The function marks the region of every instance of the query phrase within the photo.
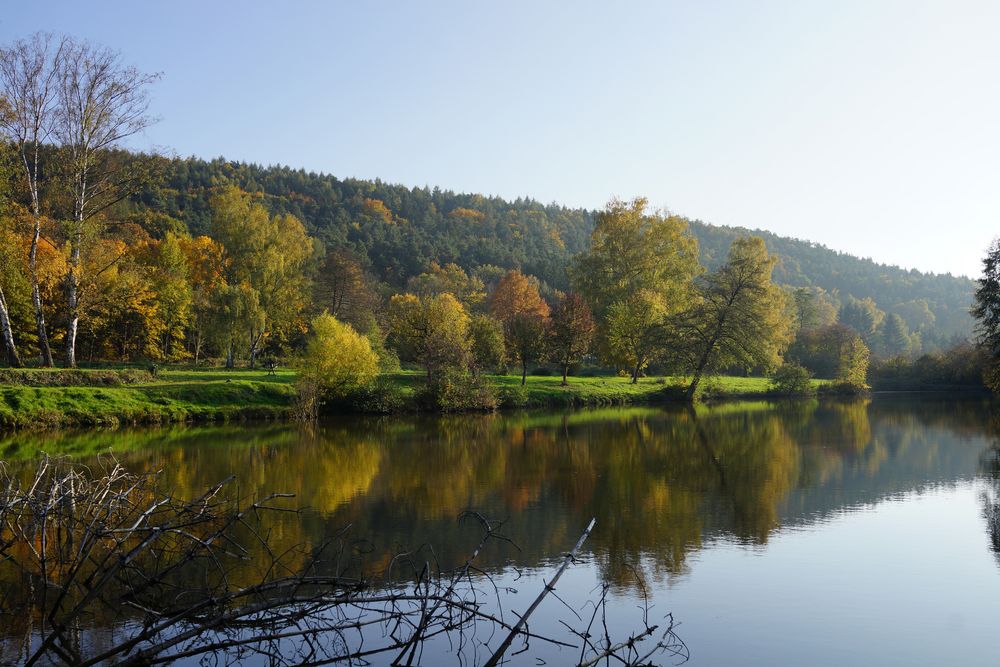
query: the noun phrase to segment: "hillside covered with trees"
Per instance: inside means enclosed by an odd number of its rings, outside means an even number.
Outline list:
[[[358,255],[374,277],[394,288],[403,287],[409,279],[425,271],[430,262],[455,263],[470,272],[482,267],[517,268],[538,278],[548,287],[564,290],[569,286],[567,271],[571,257],[586,249],[596,213],[523,198],[510,201],[497,197],[342,178],[283,167],[266,167],[217,159],[212,161],[189,158],[163,161],[162,179],[133,199],[131,216],[155,235],[169,228],[183,229],[195,236],[209,232],[211,213],[209,201],[213,187],[230,182],[247,191],[260,194],[270,212],[295,215],[327,247],[345,248]],[[763,238],[769,251],[780,259],[773,274],[779,284],[816,290],[835,308],[870,299],[878,309],[875,316],[878,321],[893,313],[901,317],[909,334],[919,333],[919,350],[938,349],[972,334],[972,320],[969,313],[975,282],[967,278],[910,271],[841,253],[807,241],[783,237],[765,231],[717,226],[694,220],[689,227],[699,243],[702,265],[711,270],[721,265],[733,240],[752,234]]]

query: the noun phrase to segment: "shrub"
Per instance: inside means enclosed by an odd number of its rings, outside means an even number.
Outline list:
[[[783,395],[812,395],[816,393],[811,381],[811,373],[801,365],[793,363],[785,363],[775,372],[771,382],[771,392]]]
[[[853,396],[867,394],[867,386],[859,386],[849,382],[832,382],[820,386],[819,393],[823,395],[840,396]]]
[[[348,406],[352,411],[375,414],[390,414],[403,411],[406,407],[406,400],[402,387],[397,383],[388,378],[380,377],[369,385],[359,388],[350,395],[347,400]]]
[[[528,392],[526,387],[521,385],[502,386],[498,392],[498,401],[500,406],[506,408],[524,408],[528,403]]]
[[[154,378],[148,371],[135,369],[111,370],[83,370],[79,369],[53,370],[0,369],[0,385],[30,386],[39,387],[98,386],[117,386],[151,382]]]
[[[498,403],[496,395],[482,377],[451,370],[434,374],[418,392],[416,398],[417,404],[420,409],[437,412],[492,411],[497,409]]]

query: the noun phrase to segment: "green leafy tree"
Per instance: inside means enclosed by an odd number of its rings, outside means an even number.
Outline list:
[[[693,376],[687,391],[688,399],[694,399],[701,378],[706,369],[737,365],[771,370],[780,363],[781,354],[791,341],[794,322],[790,316],[786,293],[771,281],[772,271],[777,260],[769,254],[762,239],[758,237],[747,237],[733,241],[726,264],[704,278],[698,288],[698,297],[692,307],[679,318],[679,330],[690,358]]]
[[[798,396],[815,394],[816,391],[812,384],[810,371],[799,364],[786,362],[779,367],[771,379],[773,391],[783,395],[794,395]]]
[[[904,356],[910,353],[911,347],[911,340],[908,328],[904,319],[896,313],[890,313],[883,321],[878,331],[879,350],[883,357],[889,357]]]
[[[232,302],[226,312],[239,313],[240,317],[232,324],[241,323],[246,329],[245,336],[230,336],[232,341],[241,340],[246,346],[250,367],[254,366],[265,336],[293,327],[306,304],[309,285],[305,270],[313,257],[313,245],[300,221],[292,215],[270,216],[263,206],[254,202],[249,194],[233,186],[226,186],[212,198],[212,220],[214,236],[224,249],[223,270],[226,284],[237,289],[224,297],[229,300],[238,296],[244,300],[237,308]],[[227,355],[227,366],[232,364],[235,354],[232,348]]]
[[[798,330],[810,331],[836,322],[838,310],[826,292],[817,288],[795,288],[792,293],[795,307]]]
[[[500,371],[506,367],[506,349],[502,322],[491,316],[483,314],[476,314],[471,317],[469,329],[472,343],[472,356],[477,369]]]
[[[653,353],[656,341],[660,341],[665,319],[682,311],[690,301],[692,279],[700,272],[697,241],[689,234],[687,221],[677,216],[647,212],[647,200],[638,197],[629,203],[614,199],[598,214],[589,250],[576,257],[570,271],[573,283],[591,307],[598,324],[598,347],[605,361],[629,368],[634,382]]]
[[[858,337],[853,337],[843,343],[839,352],[839,363],[835,379],[839,382],[855,388],[862,388],[866,387],[867,372],[870,359],[870,352],[863,340]]]
[[[977,322],[976,331],[979,345],[988,352],[989,364],[984,371],[984,377],[988,386],[995,392],[1000,391],[1000,238],[992,242],[983,261],[983,273],[978,282],[978,287],[975,293],[972,314]]]
[[[852,328],[860,334],[868,345],[876,339],[876,333],[885,318],[885,313],[878,308],[874,300],[869,297],[861,300],[851,298],[841,307],[838,313],[838,321],[843,324]]]
[[[853,329],[842,324],[833,324],[820,328],[800,332],[786,354],[788,359],[805,367],[815,376],[826,379],[836,379],[842,365],[842,350],[856,348],[855,341],[862,341],[859,334]]]
[[[666,308],[662,299],[650,290],[641,289],[629,297],[612,303],[604,318],[603,337],[603,356],[609,362],[621,368],[628,369],[633,384],[637,384],[639,376],[652,360],[664,348],[666,331],[664,325],[666,314]]]

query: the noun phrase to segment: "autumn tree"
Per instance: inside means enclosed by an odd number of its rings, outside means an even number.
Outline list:
[[[356,331],[365,331],[370,328],[374,322],[373,313],[378,301],[378,297],[371,285],[359,260],[349,251],[342,249],[335,249],[327,252],[320,262],[313,284],[313,306],[319,310],[326,310],[338,320],[350,324]]]
[[[791,341],[793,324],[786,293],[771,281],[771,274],[777,259],[769,254],[762,239],[758,237],[747,237],[734,240],[725,264],[702,280],[697,287],[697,298],[689,309],[678,318],[678,329],[690,358],[693,376],[686,395],[689,401],[695,397],[701,377],[706,369],[737,365],[770,369],[780,364],[780,355]]]
[[[14,337],[13,326],[10,315],[11,311],[7,298],[10,289],[5,290],[7,280],[0,279],[0,334],[7,362],[11,367],[20,367],[22,363],[18,353]],[[0,228],[0,271],[5,279],[18,274],[12,269],[17,263],[17,257],[11,252],[17,247],[12,234],[7,230]]]
[[[193,358],[195,364],[199,363],[206,339],[210,337],[216,317],[214,296],[226,285],[224,275],[224,250],[218,242],[206,236],[201,236],[194,238],[179,236],[177,240],[184,257],[187,277],[191,292],[191,302],[188,321],[188,332],[184,335],[188,351]]]
[[[175,233],[168,232],[162,241],[151,243],[147,256],[149,276],[154,294],[153,300],[159,322],[157,348],[159,359],[176,360],[183,356],[186,333],[191,319],[194,296],[187,260],[181,240]]]
[[[151,162],[131,156],[127,159],[114,151],[127,139],[141,132],[154,121],[149,114],[148,86],[159,77],[144,73],[122,63],[119,54],[111,50],[67,38],[62,43],[55,81],[58,90],[53,134],[64,153],[60,161],[71,203],[64,218],[68,220],[69,261],[66,278],[67,320],[65,339],[65,362],[68,367],[76,366],[76,344],[81,310],[79,292],[83,262],[82,254],[89,223],[98,224],[101,216],[148,181]]]
[[[550,308],[540,296],[537,284],[518,270],[510,270],[499,282],[490,300],[490,312],[503,324],[507,353],[521,366],[522,372],[521,384],[525,385],[528,364],[537,361],[543,354]]]
[[[55,127],[59,88],[59,76],[63,52],[67,40],[44,33],[37,33],[27,39],[18,40],[8,47],[0,50],[0,97],[7,101],[0,113],[0,135],[16,150],[21,180],[25,185],[33,224],[28,262],[36,329],[42,365],[48,367],[53,366],[53,361],[44,314],[38,268],[38,252],[42,229],[43,209],[40,183],[43,175],[43,159],[42,146],[49,141]],[[4,316],[0,305],[0,320]]]
[[[596,324],[589,307],[581,295],[574,293],[569,293],[562,298],[552,312],[549,343],[551,357],[558,362],[562,370],[562,385],[566,386],[569,369],[571,365],[580,361],[590,350]]]
[[[870,357],[869,348],[859,336],[854,336],[843,342],[838,351],[838,365],[835,380],[859,390],[865,387]]]
[[[486,297],[484,282],[477,276],[467,274],[461,267],[454,263],[449,263],[442,266],[437,261],[432,261],[424,272],[410,279],[407,286],[407,291],[420,295],[429,295],[445,293],[450,293],[463,303],[466,308],[472,308],[481,303]]]
[[[368,384],[378,375],[378,359],[367,338],[357,333],[350,325],[340,322],[330,314],[323,313],[312,320],[311,332],[307,340],[306,349],[298,365],[297,389],[299,394],[299,408],[304,416],[315,416],[322,402],[329,399],[343,397],[353,390]]]
[[[450,293],[421,297],[409,293],[394,295],[390,300],[387,314],[389,342],[397,352],[401,360],[418,363],[423,366],[429,379],[446,370],[465,371],[469,366],[471,354],[471,342],[469,332],[470,318],[462,304]]]
[[[7,191],[8,177],[8,164],[6,151],[0,145],[0,342],[8,363],[16,368],[22,365],[16,348],[13,325],[11,319],[11,310],[7,300],[10,286],[4,278],[18,275],[17,240],[8,223],[9,200]],[[0,98],[0,116],[6,113],[3,98]]]
[[[629,368],[634,382],[653,354],[658,341],[662,342],[663,327],[666,320],[686,307],[690,299],[691,281],[700,271],[697,240],[688,232],[687,221],[680,217],[647,211],[647,199],[638,198],[628,202],[614,199],[598,214],[589,250],[576,258],[571,269],[572,281],[591,307],[598,324],[598,348],[606,362]]]

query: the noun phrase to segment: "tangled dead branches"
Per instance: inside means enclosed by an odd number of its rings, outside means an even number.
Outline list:
[[[379,580],[364,576],[352,556],[347,527],[324,544],[274,551],[269,546],[267,516],[277,512],[293,512],[284,493],[249,501],[227,491],[233,480],[221,482],[196,499],[180,499],[159,491],[156,474],[131,474],[112,459],[104,459],[97,471],[46,458],[28,478],[19,479],[5,471],[0,482],[0,660],[14,664],[96,665],[101,664],[151,665],[181,662],[237,664],[256,656],[273,665],[368,664],[373,662],[411,665],[449,654],[461,663],[494,665],[528,653],[534,642],[573,651],[580,666],[611,659],[623,665],[646,665],[659,658],[686,659],[687,651],[668,615],[660,625],[650,623],[647,605],[640,630],[616,642],[607,630],[607,586],[603,587],[585,628],[575,629],[566,622],[567,636],[560,638],[533,633],[528,618],[555,587],[593,527],[593,521],[532,604],[517,620],[504,613],[504,590],[475,562],[488,542],[512,542],[500,532],[501,524],[471,512],[461,517],[479,524],[482,538],[461,567],[446,570],[415,552],[394,557]]]

